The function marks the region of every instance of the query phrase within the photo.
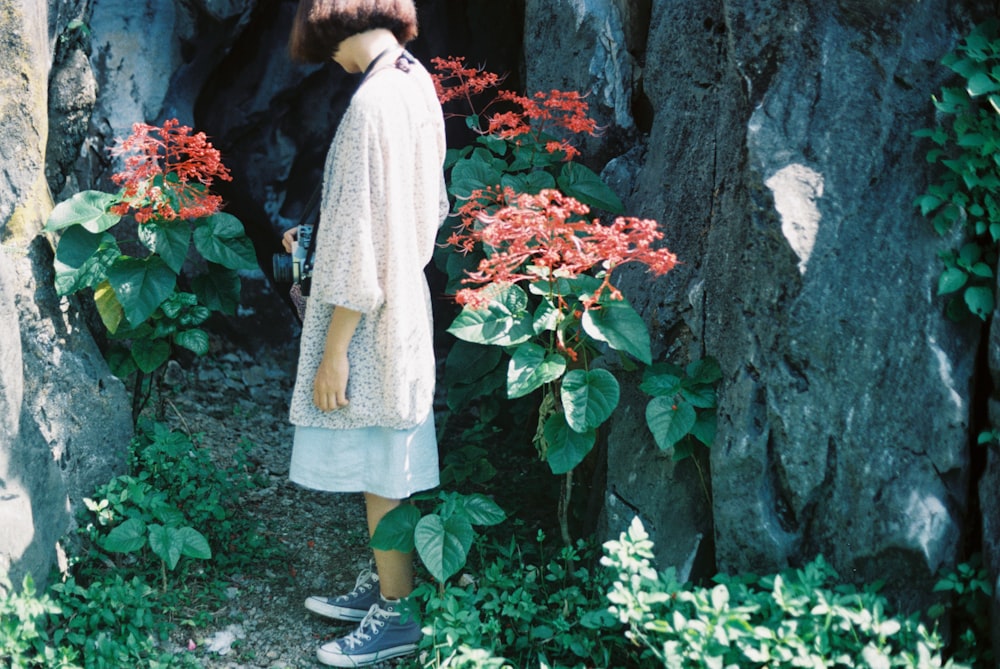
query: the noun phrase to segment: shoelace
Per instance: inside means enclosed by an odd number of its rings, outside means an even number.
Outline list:
[[[372,571],[370,567],[365,567],[360,572],[356,580],[356,584],[350,594],[345,595],[341,595],[335,598],[337,600],[348,600],[354,594],[360,592],[366,592],[373,587],[378,580],[378,576]]]
[[[371,607],[368,612],[355,631],[344,637],[343,642],[347,650],[351,650],[372,639],[387,622],[388,618],[396,614],[385,610],[376,604]],[[370,629],[371,633],[366,632],[366,628]]]

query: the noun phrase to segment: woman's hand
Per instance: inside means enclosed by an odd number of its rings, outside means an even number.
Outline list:
[[[328,351],[323,357],[317,370],[313,386],[313,402],[322,411],[331,411],[345,407],[349,403],[346,394],[346,389],[349,376],[349,365],[346,352],[332,354]]]
[[[313,402],[321,411],[333,411],[347,406],[348,400],[346,390],[349,375],[348,346],[361,317],[361,313],[341,306],[335,306],[327,332],[324,353],[314,378],[313,391]]]
[[[293,249],[293,245],[298,238],[298,234],[299,226],[295,226],[285,232],[282,238],[282,243],[283,247],[287,253],[292,253]]]

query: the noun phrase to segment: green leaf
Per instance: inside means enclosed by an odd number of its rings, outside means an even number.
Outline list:
[[[965,303],[970,311],[984,321],[991,316],[994,309],[994,297],[993,292],[990,287],[976,286],[971,286],[966,289],[964,295]]]
[[[714,387],[698,384],[691,387],[682,387],[681,394],[684,400],[697,408],[713,408],[717,406],[717,399]]]
[[[938,208],[943,202],[940,197],[932,194],[926,194],[917,199],[917,204],[921,212],[921,215],[926,216]]]
[[[584,331],[596,340],[607,343],[613,349],[626,352],[645,364],[651,364],[651,350],[648,329],[643,318],[624,300],[608,300],[586,310],[581,320]]]
[[[138,518],[130,518],[111,530],[103,542],[103,548],[111,552],[127,553],[140,550],[146,543],[146,524]]]
[[[149,542],[151,550],[164,562],[169,570],[174,570],[182,554],[183,540],[178,534],[177,529],[157,524],[149,524]]]
[[[558,185],[562,192],[588,205],[613,213],[621,213],[624,209],[622,202],[615,192],[601,180],[597,174],[582,164],[574,162],[566,162],[557,180]]]
[[[646,422],[659,448],[664,451],[670,449],[694,428],[697,418],[694,407],[683,401],[677,401],[668,397],[655,397],[647,404],[646,413]]]
[[[208,333],[200,329],[191,329],[178,332],[174,335],[173,340],[175,344],[188,350],[199,356],[203,356],[207,354],[209,350],[209,337]]]
[[[117,200],[115,196],[98,191],[89,190],[74,194],[71,198],[58,204],[51,213],[44,229],[48,231],[58,231],[73,225],[80,225],[88,231],[95,234],[101,233],[115,225],[122,217],[106,212]]]
[[[412,504],[401,504],[385,514],[378,524],[370,542],[371,547],[380,550],[395,550],[407,553],[414,550],[414,531],[421,517],[419,509]]]
[[[234,270],[253,270],[259,268],[252,242],[246,237],[242,223],[235,217],[223,211],[198,221],[193,234],[195,246],[206,260]]]
[[[235,314],[239,303],[241,288],[240,276],[236,270],[227,269],[215,263],[208,263],[208,270],[192,279],[192,288],[197,296],[199,302],[211,310],[231,315]]]
[[[457,198],[468,198],[475,190],[483,190],[500,185],[503,176],[486,161],[473,158],[457,161],[452,170],[449,192]]]
[[[120,343],[113,343],[106,355],[106,359],[110,369],[114,375],[120,379],[124,379],[136,371],[137,367],[129,349]]]
[[[944,270],[939,277],[938,286],[938,295],[947,294],[958,290],[964,286],[968,279],[968,274],[963,270],[957,267],[949,267]]]
[[[529,285],[529,291],[533,294],[549,299],[553,296],[569,297],[575,295],[583,295],[593,293],[602,285],[602,280],[586,274],[582,274],[572,278],[558,278],[554,282],[541,279],[532,281]]]
[[[512,188],[516,193],[536,194],[545,189],[551,189],[556,187],[556,180],[550,173],[543,170],[533,170],[529,172],[517,174],[504,174],[501,180],[501,186],[505,188]]]
[[[692,361],[687,367],[685,371],[687,376],[691,382],[701,384],[712,384],[722,379],[722,372],[721,367],[716,359],[708,355],[707,357]]]
[[[107,271],[108,280],[113,288],[123,309],[129,324],[135,327],[147,320],[161,303],[173,293],[177,276],[158,256],[150,256],[143,259],[124,257],[119,258]]]
[[[55,256],[55,287],[59,295],[67,295],[88,287],[93,287],[105,280],[108,268],[121,256],[117,242],[110,233],[92,233],[78,225],[65,230],[58,243]]]
[[[175,273],[180,274],[189,249],[191,238],[191,229],[186,221],[173,221],[169,223],[159,223],[149,222],[138,227],[139,238],[148,249],[161,257],[164,261]]]
[[[120,303],[114,291],[109,282],[105,280],[94,289],[94,299],[100,318],[110,334],[115,334],[120,326],[124,316],[124,312]]]
[[[972,75],[967,81],[966,90],[970,96],[975,97],[985,94],[1000,91],[1000,82],[986,72],[980,71]]]
[[[488,497],[480,493],[475,493],[462,496],[459,507],[463,513],[473,525],[490,526],[497,525],[506,519],[506,514],[501,507]]]
[[[970,273],[975,276],[982,278],[993,278],[993,270],[986,262],[977,262],[968,268]]]
[[[502,289],[484,308],[478,309],[464,308],[454,320],[447,331],[460,339],[475,343],[505,346],[517,345],[526,341],[534,335],[530,314],[526,311],[527,305],[527,296],[520,287],[513,285]]]
[[[414,533],[416,550],[427,569],[438,582],[442,583],[464,566],[475,535],[472,525],[466,517],[457,514],[445,519],[435,514],[429,514],[420,519],[416,526]]]
[[[549,353],[539,345],[529,342],[518,345],[508,365],[507,384],[507,393],[509,398],[513,399],[525,396],[543,385],[561,377],[566,368],[566,360],[560,353]]]
[[[137,339],[133,341],[131,350],[133,358],[138,368],[143,372],[148,374],[159,368],[168,361],[170,354],[170,346],[169,342],[163,339]]]
[[[558,327],[563,315],[561,311],[554,305],[550,299],[544,298],[536,309],[533,319],[533,329],[536,335],[546,331],[555,331]]]
[[[182,555],[198,559],[211,559],[212,552],[206,537],[201,533],[192,527],[185,526],[177,529],[176,537],[180,542]]]
[[[588,371],[577,369],[566,374],[561,383],[560,396],[565,412],[565,418],[568,424],[575,432],[582,433],[597,427],[609,418],[618,404],[620,396],[619,384],[612,373],[604,369],[596,369]]]
[[[691,435],[707,447],[711,447],[714,441],[717,429],[717,414],[713,411],[698,412],[695,424],[690,431]]]
[[[565,474],[580,464],[593,447],[596,440],[596,431],[591,429],[581,433],[571,429],[563,412],[556,412],[547,419],[543,427],[543,435],[547,444],[546,459],[553,474],[558,475]]]
[[[681,386],[681,378],[685,375],[685,371],[678,366],[668,363],[657,363],[646,368],[643,374],[643,379],[640,385],[640,389],[647,394],[653,396],[672,396],[680,392]]]
[[[445,362],[445,368],[442,381],[445,386],[449,387],[457,383],[470,383],[485,376],[497,368],[501,361],[503,353],[500,347],[471,343],[458,338],[452,345]]]

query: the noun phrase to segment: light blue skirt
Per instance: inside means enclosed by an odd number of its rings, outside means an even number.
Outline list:
[[[404,499],[417,492],[437,487],[440,483],[434,415],[432,411],[424,422],[414,428],[402,430],[376,426],[356,429],[334,430],[324,428],[296,426],[288,479],[295,483],[311,489],[334,492],[368,492],[389,499]]]

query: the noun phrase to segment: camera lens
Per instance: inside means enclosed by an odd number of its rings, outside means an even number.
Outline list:
[[[293,260],[291,256],[287,254],[274,254],[272,257],[272,268],[275,281],[279,283],[293,283]]]

